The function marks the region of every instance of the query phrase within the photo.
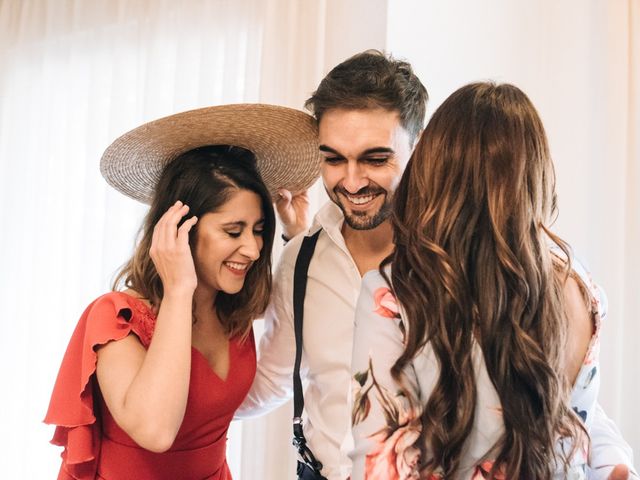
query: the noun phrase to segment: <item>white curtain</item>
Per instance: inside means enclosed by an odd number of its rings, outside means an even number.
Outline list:
[[[114,271],[131,253],[135,234],[145,208],[108,188],[97,171],[101,152],[118,135],[143,122],[186,109],[215,104],[258,101],[300,107],[325,73],[338,62],[364,48],[384,48],[411,61],[431,94],[431,110],[459,85],[481,78],[494,78],[520,84],[539,108],[548,131],[557,166],[561,213],[557,229],[585,257],[610,296],[611,314],[603,336],[603,403],[638,452],[640,448],[640,417],[635,406],[640,390],[635,366],[640,364],[640,352],[635,345],[640,326],[635,320],[640,305],[637,277],[640,270],[640,8],[638,0],[579,0],[530,2],[453,0],[447,2],[406,0],[107,0],[0,0],[0,297],[3,331],[0,340],[0,368],[3,393],[0,397],[0,460],[5,478],[53,479],[59,464],[57,448],[47,444],[53,429],[41,423],[62,354],[76,321],[87,302],[108,289]],[[232,424],[228,456],[236,478],[292,478],[294,454],[290,442],[290,404],[264,419]],[[314,187],[314,208],[324,200],[321,186]]]
[[[108,290],[114,273],[130,254],[145,207],[108,188],[98,171],[99,157],[107,145],[120,134],[144,122],[179,111],[215,104],[262,101],[300,107],[322,71],[314,65],[316,18],[313,3],[303,10],[294,0],[193,0],[177,2],[166,0],[2,0],[0,4],[0,296],[4,331],[0,341],[0,364],[3,392],[0,402],[0,462],[3,466],[3,478],[53,479],[59,466],[59,449],[48,444],[54,428],[41,424],[64,349],[81,311],[94,298]],[[289,442],[283,443],[278,456],[263,454],[272,428],[289,431],[289,412],[285,412],[275,419],[232,424],[228,456],[235,478],[283,478],[269,473],[269,469],[294,464]]]
[[[388,3],[387,48],[395,54],[409,59],[431,94],[430,111],[434,110],[453,90],[472,81],[492,79],[514,83],[528,94],[540,112],[548,134],[556,166],[560,212],[556,230],[590,266],[594,277],[606,289],[609,300],[609,316],[603,330],[601,357],[602,379],[601,402],[608,413],[618,424],[637,454],[640,450],[640,412],[636,406],[640,394],[640,350],[636,344],[640,334],[640,291],[637,284],[640,271],[640,56],[640,2],[636,0],[603,1],[599,0],[540,0],[533,2],[502,0],[475,2],[464,0],[436,1],[399,0]]]
[[[624,164],[622,176],[625,180],[623,201],[618,205],[624,210],[624,216],[614,234],[622,232],[623,254],[616,258],[623,264],[623,272],[619,284],[624,302],[619,332],[610,353],[612,367],[620,372],[612,389],[619,399],[619,415],[623,430],[631,443],[636,453],[636,457],[640,456],[640,413],[637,406],[640,395],[640,376],[637,372],[637,367],[640,363],[640,352],[637,345],[637,340],[640,336],[640,289],[637,284],[640,271],[640,85],[640,1],[628,0],[626,16],[624,4],[621,8],[619,24],[623,24],[626,17],[628,30],[623,29],[621,34],[623,47],[621,54],[622,79],[626,77],[622,106],[626,111],[620,126],[624,129],[626,140],[626,149],[622,153]],[[636,458],[636,466],[640,463]]]

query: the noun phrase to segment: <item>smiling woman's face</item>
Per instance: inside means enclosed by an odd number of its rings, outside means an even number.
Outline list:
[[[254,192],[247,190],[237,190],[231,195],[230,199],[216,211],[202,216],[197,223],[196,244],[194,250],[194,259],[198,281],[198,288],[203,288],[212,292],[223,291],[229,294],[236,294],[242,289],[246,275],[253,263],[259,258],[263,243],[263,227],[264,219],[260,197]]]

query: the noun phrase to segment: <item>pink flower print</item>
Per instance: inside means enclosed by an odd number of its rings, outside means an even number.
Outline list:
[[[492,460],[486,460],[476,467],[474,473],[471,480],[483,480],[489,478],[489,473],[493,467],[494,461]],[[505,480],[506,478],[503,469],[499,469],[495,474],[494,478],[497,480]]]
[[[371,437],[376,443],[374,449],[366,456],[365,469],[365,478],[369,480],[412,480],[420,478],[419,468],[420,458],[420,450],[414,446],[420,434],[420,425],[415,423],[398,428],[389,436],[384,432]]]
[[[399,310],[397,302],[390,289],[386,287],[380,287],[374,293],[374,298],[375,308],[374,312],[383,317],[388,318],[397,318],[399,315]]]

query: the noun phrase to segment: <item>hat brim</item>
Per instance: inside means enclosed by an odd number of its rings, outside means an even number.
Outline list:
[[[233,104],[209,107],[179,113],[150,122],[131,130],[117,139],[105,150],[100,163],[100,170],[107,183],[124,194],[143,203],[151,203],[156,185],[165,166],[183,153],[198,147],[210,145],[232,145],[247,149],[254,153],[261,176],[274,199],[278,189],[283,188],[293,192],[303,191],[310,187],[319,177],[320,161],[318,146],[317,123],[313,117],[301,111],[285,107],[262,104]]]

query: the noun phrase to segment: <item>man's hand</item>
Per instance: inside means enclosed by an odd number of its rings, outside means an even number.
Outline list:
[[[308,191],[304,191],[294,195],[289,191],[281,188],[278,192],[278,198],[276,201],[276,209],[283,228],[283,235],[289,239],[305,230],[309,227],[309,206]]]
[[[627,466],[623,464],[618,464],[609,475],[608,480],[626,480],[630,479],[630,472]]]

